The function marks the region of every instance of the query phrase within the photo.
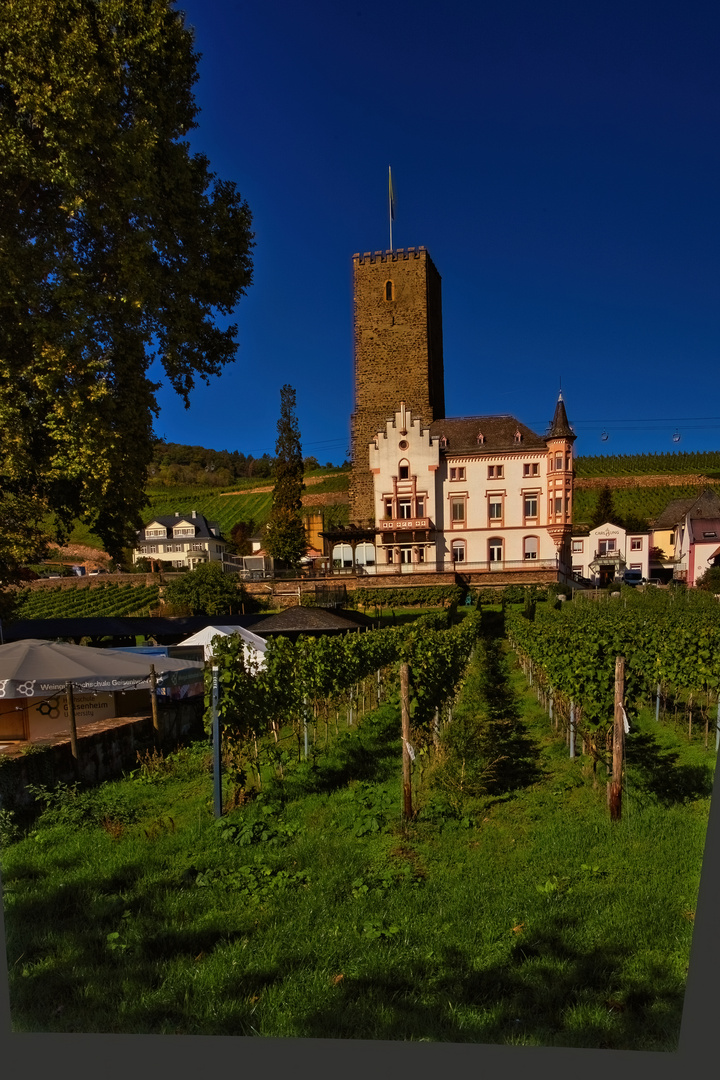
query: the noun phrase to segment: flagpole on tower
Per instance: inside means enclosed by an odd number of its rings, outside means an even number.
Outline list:
[[[389,165],[389,187],[388,191],[389,197],[389,220],[390,242],[390,250],[393,251],[392,226],[395,216],[395,199],[391,172],[391,168]]]

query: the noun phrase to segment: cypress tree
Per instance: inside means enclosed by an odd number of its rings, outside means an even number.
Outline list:
[[[278,435],[276,444],[275,475],[272,509],[266,528],[265,550],[276,560],[291,569],[296,569],[307,549],[307,541],[301,514],[304,470],[298,422],[295,414],[296,398],[295,390],[288,383],[281,388],[281,413],[277,425]]]

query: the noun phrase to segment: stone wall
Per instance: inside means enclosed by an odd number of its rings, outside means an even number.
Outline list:
[[[105,720],[79,728],[77,736],[79,768],[75,769],[69,737],[58,737],[33,743],[11,744],[11,748],[0,755],[0,809],[20,809],[32,805],[33,799],[27,790],[27,783],[51,786],[59,781],[69,784],[77,780],[92,784],[118,777],[137,766],[137,754],[155,746],[152,718],[148,716]],[[174,749],[182,740],[202,737],[204,704],[202,699],[159,706],[160,746],[166,750]],[[40,747],[42,752],[29,754],[22,751],[29,745]]]
[[[425,248],[409,248],[354,256],[354,410],[351,420],[351,439],[353,463],[349,494],[351,519],[357,524],[374,523],[373,478],[368,466],[368,446],[379,430],[384,432],[386,422],[402,401],[427,427],[434,420],[444,416],[444,383],[442,338],[441,279]],[[386,284],[392,282],[393,300],[386,300]]]

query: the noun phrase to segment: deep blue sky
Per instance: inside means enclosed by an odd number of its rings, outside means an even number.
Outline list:
[[[720,4],[713,2],[526,0],[486,0],[448,6],[428,0],[262,0],[178,0],[202,54],[196,96],[201,111],[191,146],[207,154],[219,177],[234,180],[253,211],[256,236],[254,283],[236,310],[240,344],[236,362],[208,387],[199,384],[187,413],[170,389],[161,391],[157,433],[169,440],[257,454],[274,451],[281,384],[295,386],[304,453],[338,463],[346,456],[352,398],[351,255],[388,247],[387,170],[392,165],[397,201],[394,247],[425,245],[442,275],[447,416],[509,412],[542,433],[552,414],[560,380],[580,454],[720,448],[720,184]]]

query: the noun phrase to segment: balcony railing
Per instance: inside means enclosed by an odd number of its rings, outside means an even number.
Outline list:
[[[380,519],[378,523],[378,527],[380,531],[434,530],[434,527],[429,517],[409,517],[407,518],[392,518]]]

